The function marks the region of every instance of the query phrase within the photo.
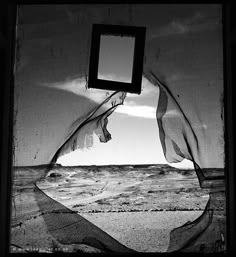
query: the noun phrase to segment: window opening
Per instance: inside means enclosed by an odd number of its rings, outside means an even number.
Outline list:
[[[127,95],[123,105],[119,106],[109,118],[108,128],[113,138],[103,145],[94,134],[94,145],[88,149],[80,150],[65,155],[58,159],[57,164],[50,172],[45,180],[40,183],[39,187],[52,198],[78,213],[126,246],[139,252],[166,252],[169,244],[169,234],[171,230],[199,217],[202,213],[209,198],[207,192],[201,189],[195,172],[192,163],[185,161],[180,170],[166,163],[159,139],[156,118],[156,111],[159,89],[143,78],[144,87],[141,95],[137,96],[131,94]]]

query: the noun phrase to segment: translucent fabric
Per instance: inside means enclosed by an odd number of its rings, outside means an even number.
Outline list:
[[[199,179],[200,185],[203,187],[211,188],[209,180],[214,179],[219,181],[214,185],[218,188],[219,184],[224,187],[223,175],[224,177],[224,158],[223,123],[223,117],[220,113],[222,105],[221,100],[221,90],[214,92],[216,98],[214,103],[217,109],[210,109],[212,110],[205,119],[205,113],[199,111],[199,107],[195,109],[193,105],[189,103],[187,108],[183,108],[189,101],[192,97],[188,95],[189,88],[170,88],[163,82],[151,71],[146,75],[154,85],[159,86],[160,92],[157,110],[157,119],[159,130],[160,139],[165,156],[168,162],[175,163],[187,159],[193,162]],[[204,92],[201,98],[198,99],[199,103],[204,103],[207,99],[207,94],[205,93],[211,94],[210,89],[209,92]],[[213,128],[213,124],[209,120],[214,118],[214,122],[217,127]],[[196,90],[194,87],[192,91]]]

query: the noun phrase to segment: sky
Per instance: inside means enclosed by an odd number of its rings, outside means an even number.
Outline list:
[[[125,9],[115,5],[89,5],[67,6],[34,5],[21,7],[19,34],[21,38],[21,52],[16,79],[15,94],[15,108],[17,112],[16,124],[15,128],[17,141],[15,147],[16,165],[38,165],[50,160],[65,139],[61,136],[66,133],[69,125],[85,112],[86,106],[96,106],[102,95],[99,90],[85,88],[84,74],[86,74],[91,24],[112,22],[125,23],[130,16],[125,13]],[[132,17],[134,25],[147,27],[145,47],[144,70],[150,66],[155,68],[173,90],[177,88],[184,88],[188,102],[184,108],[188,108],[190,103],[199,113],[199,123],[193,125],[208,129],[213,136],[209,139],[213,142],[214,134],[218,136],[219,121],[215,114],[221,111],[218,99],[219,92],[222,88],[223,74],[222,39],[220,5],[193,4],[189,5],[159,4],[147,5],[132,5],[133,11]],[[143,77],[141,95],[127,94],[123,107],[119,106],[113,114],[109,117],[108,130],[113,138],[107,143],[100,143],[95,136],[95,146],[91,149],[82,151],[78,150],[62,157],[57,161],[65,165],[96,164],[153,163],[166,163],[160,142],[156,116],[156,110],[159,92],[156,88]],[[101,54],[105,56],[101,65],[101,75],[114,80],[125,79],[130,75],[131,66],[129,62],[123,61],[125,56],[131,61],[133,46],[132,40],[123,39],[119,44],[119,51],[114,51],[114,43],[109,43],[108,37],[102,37]],[[204,99],[201,105],[196,99]],[[193,167],[185,162],[184,167]]]
[[[95,134],[94,137],[94,146],[89,149],[77,150],[61,157],[58,159],[57,163],[67,166],[86,165],[133,164],[168,164],[164,156],[159,137],[159,131],[156,118],[156,111],[159,95],[159,89],[151,84],[147,79],[143,78],[142,83],[142,87],[143,89],[141,95],[127,93],[125,100],[123,105],[117,107],[116,111],[108,118],[109,121],[107,127],[108,131],[111,133],[112,139],[106,143],[101,143]],[[181,163],[170,165],[179,168],[193,168],[192,162],[186,160]]]

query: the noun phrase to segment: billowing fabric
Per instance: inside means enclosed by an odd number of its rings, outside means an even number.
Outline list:
[[[124,5],[87,5],[67,6],[34,5],[32,6],[20,6],[18,18],[16,52],[14,106],[15,113],[14,134],[14,156],[15,176],[12,218],[12,245],[19,249],[38,244],[37,238],[31,237],[30,231],[36,231],[40,227],[44,235],[51,240],[42,241],[49,247],[54,243],[58,245],[79,244],[89,245],[102,251],[127,252],[131,251],[85,219],[55,201],[43,193],[37,186],[37,181],[45,177],[60,156],[75,150],[92,147],[93,134],[96,133],[101,142],[106,142],[112,138],[106,127],[109,115],[125,100],[125,92],[109,92],[86,88],[87,82],[90,40],[92,24],[97,23],[122,24],[147,27],[147,35],[145,49],[144,76],[153,84],[159,87],[160,93],[157,109],[157,117],[160,139],[167,162],[179,162],[184,159],[190,160],[194,163],[201,186],[209,188],[214,187],[212,181],[218,181],[219,187],[223,185],[224,152],[223,127],[223,80],[221,31],[219,10],[217,6],[200,6],[199,9],[212,11],[204,24],[200,22],[203,16],[197,15],[183,21],[182,27],[177,21],[171,22],[165,27],[160,17],[165,5]],[[173,7],[171,11],[181,13],[191,11],[192,6]],[[200,235],[211,219],[207,219],[197,231]],[[29,222],[40,216],[40,226]],[[210,39],[198,36],[199,31],[210,35]],[[203,217],[210,217],[214,214],[206,209]],[[183,44],[187,58],[183,58]],[[37,171],[29,166],[39,166]],[[32,241],[25,241],[26,234]],[[179,250],[182,246],[169,248]],[[178,34],[175,40],[170,36]],[[202,51],[200,56],[198,50],[199,46]],[[28,199],[27,203],[23,201],[24,197]],[[22,207],[26,204],[25,212]],[[210,65],[206,58],[211,60]]]
[[[223,136],[223,118],[218,112],[218,116],[214,111],[211,115],[215,117],[219,127],[210,131],[208,127],[212,126],[212,124],[200,117],[201,113],[196,111],[190,104],[188,108],[182,109],[185,104],[185,92],[188,92],[185,89],[179,90],[175,88],[171,89],[151,71],[145,75],[155,85],[159,86],[160,91],[157,109],[157,119],[159,130],[160,139],[165,156],[168,162],[173,163],[179,162],[185,159],[192,161],[198,176],[200,184],[203,187],[209,188],[214,187],[209,180],[216,180],[215,187],[224,187],[224,156],[222,140]],[[214,139],[217,132],[219,137],[216,141]],[[222,95],[218,94],[219,102]],[[176,97],[173,95],[175,94],[179,95]]]

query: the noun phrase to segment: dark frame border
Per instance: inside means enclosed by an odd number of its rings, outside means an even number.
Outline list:
[[[12,170],[13,151],[14,149],[13,128],[14,120],[13,116],[14,96],[14,71],[15,53],[16,31],[17,6],[14,2],[5,4],[5,0],[1,6],[0,13],[0,54],[1,80],[2,82],[0,88],[0,161],[0,202],[1,206],[0,211],[0,256],[9,256],[10,241],[11,233],[10,234],[11,214],[11,209],[12,181],[13,177]]]
[[[142,93],[141,92],[141,85],[142,79],[143,63],[145,43],[146,28],[144,27],[125,26],[119,25],[111,25],[97,24],[93,24],[92,29],[92,34],[90,56],[89,74],[88,81],[88,88],[93,88],[109,90],[120,91],[138,94]],[[100,40],[100,35],[131,36],[135,38],[134,55],[133,65],[132,78],[131,83],[103,80],[97,78],[99,58]]]
[[[235,46],[236,48],[235,39],[236,32],[235,30],[236,18],[232,15],[236,9],[232,4],[228,3],[222,5],[223,31],[223,64],[224,86],[224,105],[225,121],[224,123],[225,127],[224,131],[225,147],[225,172],[226,194],[226,233],[227,237],[226,242],[226,252],[228,256],[234,256],[236,252],[236,225],[235,221],[236,211],[235,206],[236,192],[235,185],[236,187],[235,178],[235,142],[235,112],[233,115],[233,100],[235,97],[235,90],[232,85],[235,84],[235,77],[233,74],[232,70],[235,65]]]

